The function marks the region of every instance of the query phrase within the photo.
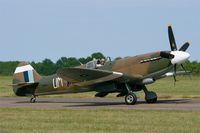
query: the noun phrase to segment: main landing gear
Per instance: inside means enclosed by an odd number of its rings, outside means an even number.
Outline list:
[[[143,90],[145,94],[145,99],[147,103],[152,104],[157,102],[157,97],[156,93],[152,91],[148,91],[146,87],[144,85]]]
[[[132,92],[130,86],[127,84],[125,84],[125,85],[127,89],[128,93],[125,97],[125,101],[127,105],[132,105],[136,104],[137,100],[137,98],[136,94]]]
[[[35,103],[36,101],[36,96],[32,96],[30,100],[30,103]]]
[[[137,98],[136,94],[132,91],[130,86],[127,84],[125,84],[126,88],[128,92],[128,93],[125,97],[125,103],[128,105],[132,105],[136,104],[137,100]],[[142,88],[145,94],[145,99],[147,103],[152,104],[157,102],[157,97],[156,93],[152,91],[148,91],[146,87],[144,85]]]

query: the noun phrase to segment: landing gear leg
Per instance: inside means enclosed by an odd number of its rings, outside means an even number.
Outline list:
[[[156,93],[152,91],[148,91],[146,87],[144,85],[143,90],[145,94],[145,99],[147,103],[152,104],[157,102],[157,97]]]
[[[125,101],[127,105],[132,105],[136,104],[137,100],[137,95],[136,97],[135,93],[132,92],[129,85],[127,84],[125,84],[126,87],[128,91],[128,93],[125,97]]]
[[[34,96],[30,99],[30,103],[35,103],[36,101],[36,96]]]

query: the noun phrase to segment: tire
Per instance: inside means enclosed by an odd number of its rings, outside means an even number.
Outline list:
[[[157,96],[155,92],[151,91],[147,92],[149,93],[146,93],[145,99],[147,103],[152,104],[156,103],[157,101]]]
[[[150,104],[153,104],[157,102],[157,96],[156,98],[150,99],[146,99],[146,102]]]
[[[36,98],[34,97],[30,99],[30,103],[35,103],[36,102]]]
[[[137,96],[133,93],[130,93],[125,96],[125,101],[127,105],[132,105],[136,104],[137,100]]]

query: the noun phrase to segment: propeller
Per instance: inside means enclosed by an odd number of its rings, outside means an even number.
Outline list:
[[[175,39],[172,28],[171,26],[168,26],[168,31],[169,41],[171,49],[171,51],[162,51],[160,52],[160,56],[164,58],[170,59],[172,64],[175,66],[173,66],[174,68],[174,73],[173,78],[174,76],[174,82],[178,81],[177,80],[176,77],[177,69],[177,65],[180,64],[184,71],[187,72],[182,63],[184,63],[190,56],[190,54],[186,52],[185,52],[188,48],[191,45],[189,44],[191,43],[187,42],[181,46],[181,47],[178,51]]]

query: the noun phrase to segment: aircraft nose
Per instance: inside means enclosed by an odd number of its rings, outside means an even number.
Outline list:
[[[172,51],[171,54],[175,56],[174,57],[171,61],[172,64],[181,64],[188,60],[190,56],[190,54],[186,52],[182,51]]]
[[[190,54],[186,52],[185,53],[185,61],[189,59],[190,58]]]

